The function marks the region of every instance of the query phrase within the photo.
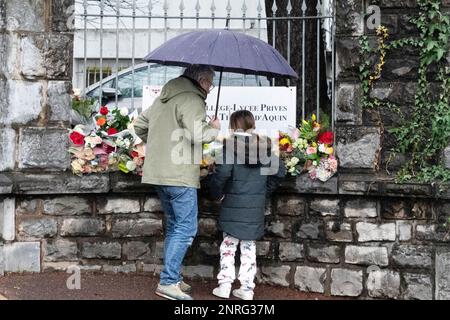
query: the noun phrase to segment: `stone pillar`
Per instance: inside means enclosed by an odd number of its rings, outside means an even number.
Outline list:
[[[69,6],[73,5],[75,1],[25,0],[0,0],[0,7],[0,136],[0,171],[25,171],[29,169],[52,170],[66,170],[69,165],[67,130],[70,124],[71,99],[70,99],[72,67],[73,33],[65,23],[70,18],[66,12]]]
[[[392,146],[393,138],[387,132],[390,126],[395,126],[398,118],[391,111],[381,110],[381,117],[386,130],[381,133],[378,122],[378,117],[374,110],[363,110],[360,102],[361,98],[359,72],[360,57],[359,52],[359,37],[367,34],[370,45],[375,46],[377,39],[375,32],[363,17],[365,12],[370,11],[363,6],[376,5],[380,8],[380,23],[388,28],[389,40],[398,39],[418,34],[414,24],[407,20],[416,13],[417,7],[416,0],[405,1],[383,0],[377,1],[345,0],[336,2],[337,10],[337,40],[336,44],[337,56],[337,88],[336,92],[337,144],[336,148],[340,163],[341,169],[370,169],[378,165],[383,168],[389,156],[388,149]],[[418,53],[408,47],[390,53],[383,68],[382,78],[375,82],[371,95],[381,100],[397,104],[402,110],[407,111],[414,102],[414,95],[417,82],[417,71],[419,63]],[[390,162],[390,169],[398,168],[402,164],[401,156]]]

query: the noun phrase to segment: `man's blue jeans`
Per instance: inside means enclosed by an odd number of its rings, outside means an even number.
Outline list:
[[[198,222],[197,221],[198,208],[197,203],[197,189],[189,187],[163,186],[159,185],[155,187],[161,200],[162,206],[165,213],[166,221],[164,248],[164,252],[163,256],[164,262],[164,268],[160,275],[160,285],[176,284],[182,280],[181,271],[182,262],[189,247],[192,243],[197,231]]]

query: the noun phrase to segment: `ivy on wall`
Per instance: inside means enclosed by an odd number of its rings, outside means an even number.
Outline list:
[[[385,130],[381,115],[381,109],[385,109],[399,117],[399,126],[387,129],[397,139],[391,155],[402,154],[408,155],[408,159],[397,173],[396,182],[405,182],[411,180],[428,183],[439,180],[444,181],[450,181],[450,169],[445,168],[442,164],[442,152],[449,142],[450,138],[450,69],[446,60],[449,51],[450,17],[441,13],[441,0],[418,0],[419,10],[419,15],[411,20],[417,27],[419,31],[419,37],[410,37],[392,41],[388,43],[389,34],[387,29],[383,26],[378,27],[376,32],[379,45],[372,49],[367,36],[360,36],[360,47],[361,63],[359,67],[359,77],[361,81],[362,107],[374,110],[377,116],[377,123],[380,128],[383,139]],[[382,70],[389,52],[406,46],[416,47],[419,51],[420,57],[417,88],[415,93],[413,111],[407,116],[403,113],[398,105],[371,96],[371,91],[375,82],[381,78]],[[379,59],[373,68],[370,58],[374,55]],[[379,169],[380,148],[375,169]]]

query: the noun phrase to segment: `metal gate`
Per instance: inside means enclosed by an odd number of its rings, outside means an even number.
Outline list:
[[[264,41],[269,42],[275,47],[281,42],[285,51],[281,52],[290,64],[294,55],[299,53],[297,49],[294,53],[293,48],[300,49],[301,62],[299,67],[293,66],[300,78],[297,87],[299,98],[297,108],[303,119],[306,115],[306,78],[314,76],[307,73],[307,62],[305,58],[307,52],[306,41],[308,37],[307,30],[316,30],[316,64],[314,68],[316,81],[316,113],[319,117],[321,84],[320,75],[325,70],[327,80],[325,84],[330,104],[332,129],[334,130],[335,116],[335,0],[329,0],[287,0],[229,0],[225,1],[203,0],[76,0],[76,12],[74,59],[74,86],[79,87],[84,97],[88,92],[87,88],[92,84],[92,76],[96,82],[100,104],[106,86],[114,92],[116,105],[119,101],[117,95],[120,71],[127,68],[131,69],[128,78],[131,88],[131,103],[134,108],[137,84],[152,82],[151,65],[147,66],[147,78],[136,74],[137,63],[150,51],[169,39],[181,33],[199,29],[224,28],[228,19],[230,23],[230,29],[253,35]],[[299,36],[298,29],[301,33],[301,43],[292,43],[293,35]],[[283,25],[287,31],[282,36],[276,32]],[[247,85],[249,76],[242,75],[242,86]],[[114,79],[111,84],[104,81],[107,76]],[[298,27],[295,35],[292,30],[294,24]],[[167,70],[162,80],[167,81]],[[270,85],[279,84],[271,79]],[[313,66],[309,65],[310,72]],[[311,3],[317,4],[312,7]]]

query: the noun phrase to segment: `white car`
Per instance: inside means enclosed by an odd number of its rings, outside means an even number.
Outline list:
[[[116,107],[116,88],[117,86],[118,108],[125,107],[131,111],[136,110],[139,114],[142,108],[143,85],[163,86],[169,80],[177,77],[182,74],[184,68],[180,67],[144,63],[134,66],[134,83],[133,76],[132,67],[120,71],[117,76],[114,74],[102,80],[102,105],[112,109]],[[265,76],[245,75],[245,81],[242,74],[224,72],[222,79],[222,86],[270,86],[269,80]],[[98,99],[100,91],[100,81],[86,88],[86,97]],[[218,87],[219,75],[217,71],[214,81],[214,85]],[[118,79],[116,87],[116,78]]]

